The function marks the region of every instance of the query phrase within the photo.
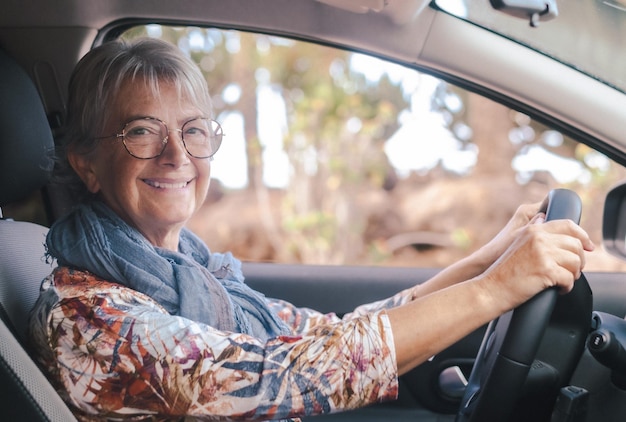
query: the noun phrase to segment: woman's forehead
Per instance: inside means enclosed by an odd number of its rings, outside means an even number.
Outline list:
[[[202,105],[198,104],[198,100],[182,90],[179,85],[166,81],[160,81],[155,86],[135,80],[124,82],[112,100],[111,109],[111,119],[119,123],[138,117],[150,116],[163,119],[169,116],[176,116],[181,119],[206,114],[202,109]]]

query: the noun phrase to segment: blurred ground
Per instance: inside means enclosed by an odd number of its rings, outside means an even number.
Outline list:
[[[363,252],[352,261],[343,264],[369,265],[376,264],[395,266],[439,267],[447,265],[470,253],[488,241],[504,226],[523,198],[527,202],[540,202],[549,190],[541,183],[531,183],[514,190],[508,182],[504,183],[497,178],[484,177],[479,184],[474,178],[471,190],[464,181],[446,179],[424,184],[417,177],[400,181],[392,191],[377,190],[360,194],[355,209],[364,214],[366,225],[362,235],[363,245],[351,245]],[[231,251],[243,261],[282,262],[298,263],[302,262],[277,249],[284,245],[289,245],[289,232],[280,229],[281,221],[275,221],[278,230],[269,230],[263,220],[257,194],[249,190],[234,191],[225,194],[214,186],[206,203],[188,225],[196,233],[215,251]],[[599,248],[588,255],[586,269],[590,271],[626,271],[626,264],[605,252],[601,246],[601,205],[589,203],[583,198],[583,225]],[[270,189],[267,193],[272,214],[279,219],[284,192]]]

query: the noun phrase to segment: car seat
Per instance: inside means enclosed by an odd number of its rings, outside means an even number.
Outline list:
[[[0,410],[3,420],[47,421],[58,422],[77,421],[71,412],[28,354],[25,349],[28,315],[37,297],[42,279],[51,272],[51,264],[45,262],[44,255],[45,251],[44,244],[47,228],[34,223],[2,219],[2,207],[25,198],[43,186],[47,181],[52,167],[51,152],[54,146],[52,135],[41,100],[33,83],[24,70],[4,52],[0,51],[0,166]]]

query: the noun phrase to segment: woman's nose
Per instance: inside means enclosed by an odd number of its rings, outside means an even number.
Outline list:
[[[177,166],[183,165],[189,162],[190,158],[188,154],[182,138],[182,131],[179,129],[173,129],[169,131],[165,148],[163,152],[160,156],[162,163]]]

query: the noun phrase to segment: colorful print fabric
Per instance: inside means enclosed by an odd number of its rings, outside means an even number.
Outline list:
[[[218,331],[209,326],[170,314],[148,296],[117,284],[105,281],[87,272],[59,268],[43,281],[41,295],[33,310],[30,325],[33,348],[41,365],[61,395],[70,405],[79,419],[84,421],[125,420],[175,421],[192,420],[278,420],[355,408],[396,398],[398,389],[396,363],[391,329],[384,309],[411,300],[405,292],[390,299],[361,307],[343,318],[293,306],[286,302],[268,299],[273,310],[293,328],[293,335],[274,338],[264,342],[243,334]]]

